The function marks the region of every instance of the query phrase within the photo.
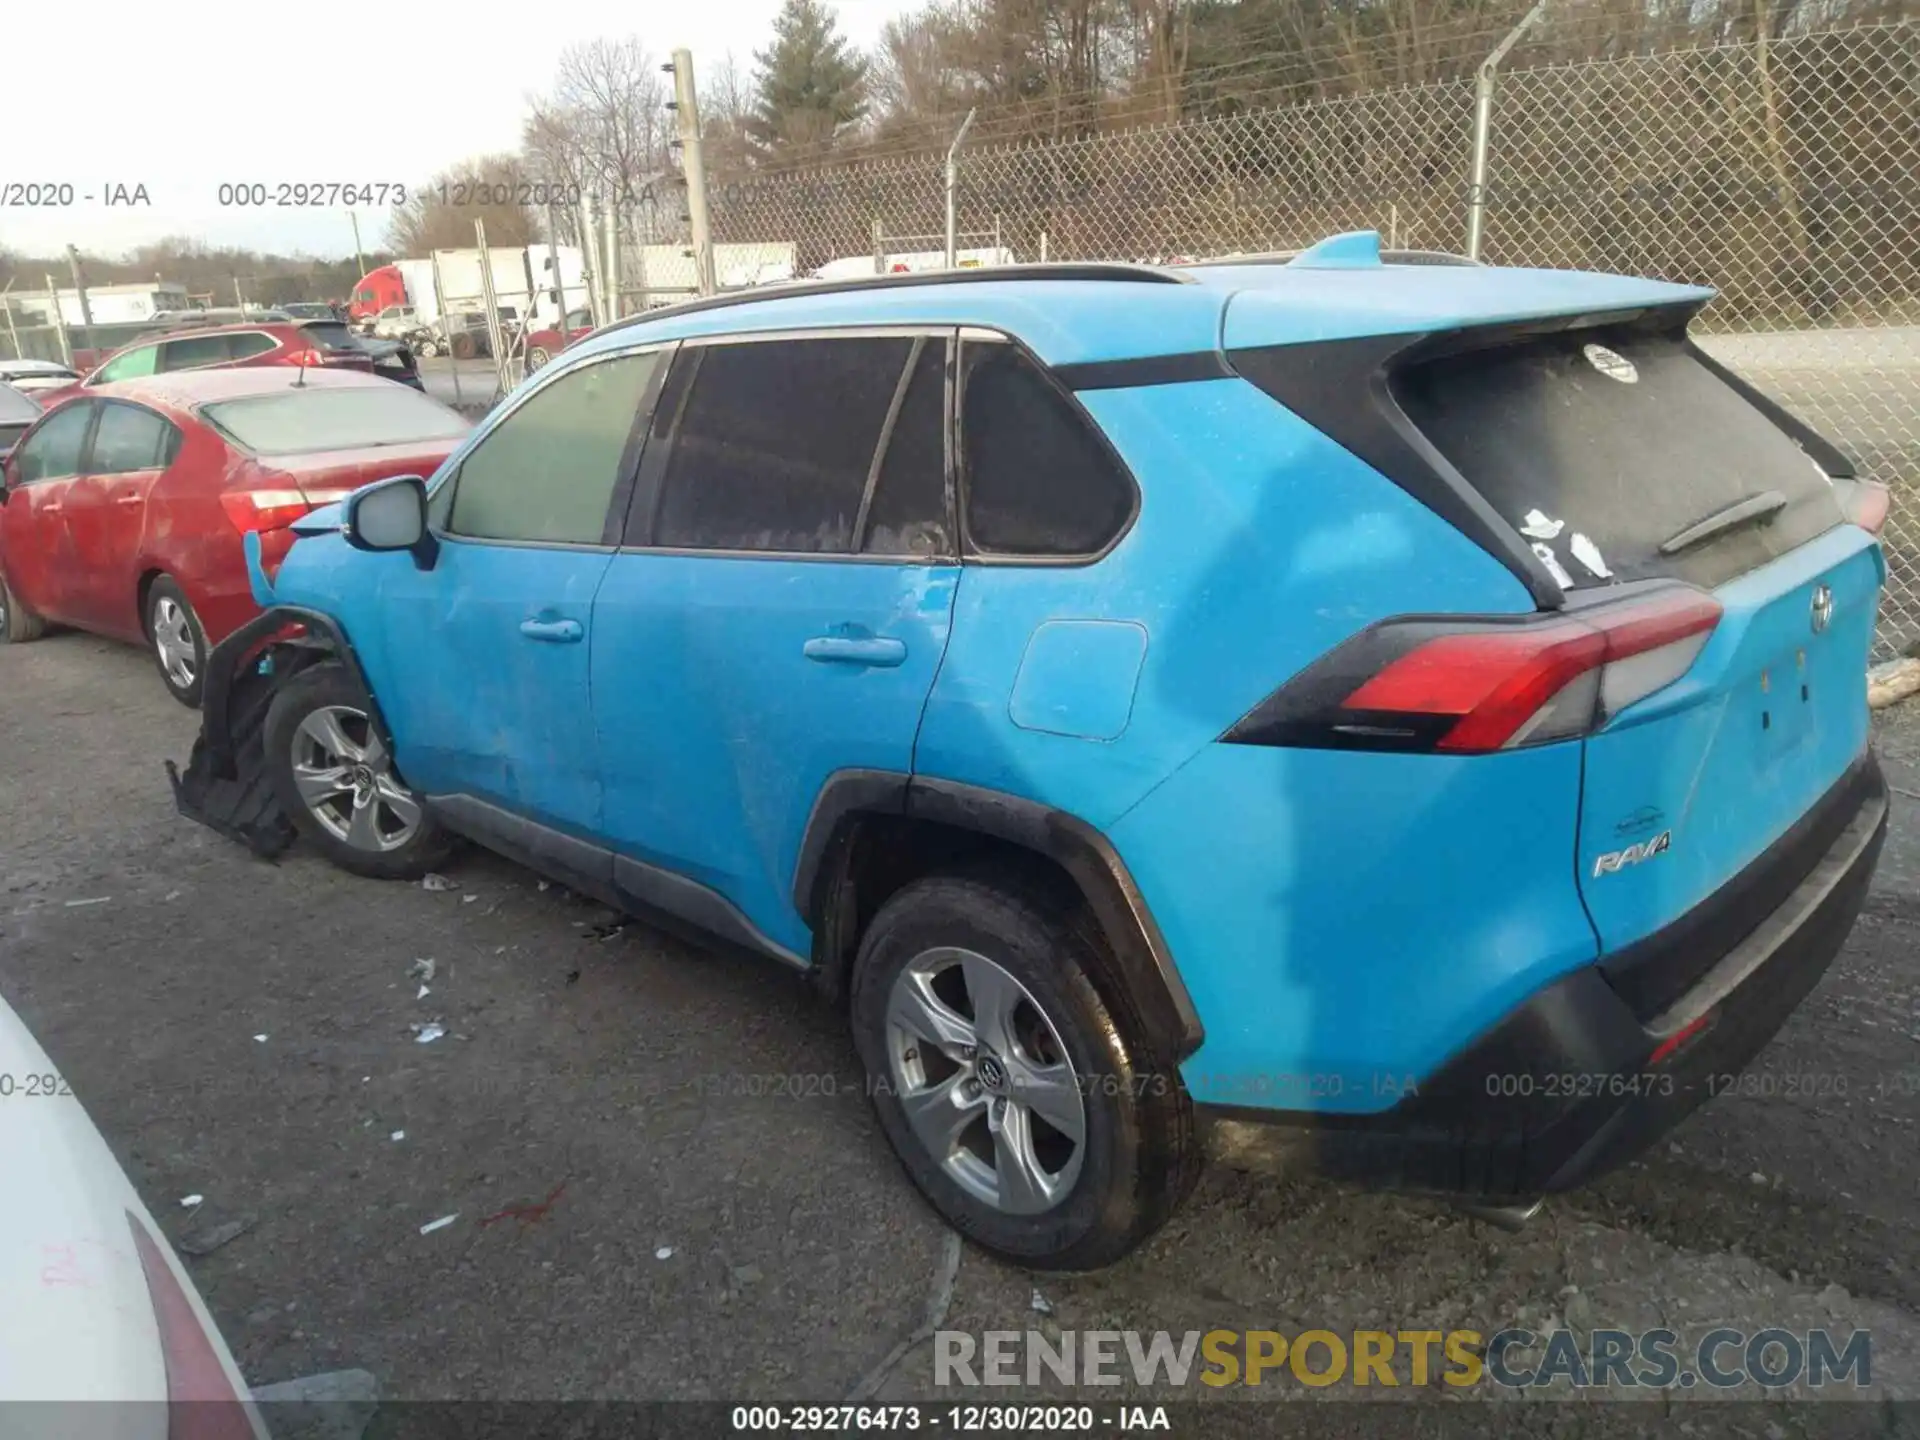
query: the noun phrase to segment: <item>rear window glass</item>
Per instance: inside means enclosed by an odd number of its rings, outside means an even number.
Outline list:
[[[0,424],[29,424],[38,419],[41,412],[39,406],[27,396],[6,383],[0,383]]]
[[[469,428],[469,422],[455,412],[413,390],[384,383],[363,387],[290,389],[282,393],[226,401],[204,407],[202,417],[251,453],[270,456],[399,445],[460,436]]]
[[[1575,588],[1661,576],[1715,586],[1807,541],[1841,521],[1831,487],[1790,437],[1703,363],[1679,335],[1587,330],[1433,360],[1396,373],[1392,387],[1404,413],[1538,553],[1543,545]],[[1738,524],[1702,526],[1738,507],[1749,517]]]

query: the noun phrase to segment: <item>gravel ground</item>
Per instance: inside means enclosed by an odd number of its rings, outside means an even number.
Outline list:
[[[160,760],[185,757],[197,721],[163,694],[141,652],[70,633],[0,652],[0,728],[10,740],[0,800],[0,991],[35,1030],[175,1239],[232,1220],[246,1233],[189,1264],[245,1371],[256,1384],[353,1366],[373,1372],[387,1398],[841,1400],[863,1383],[880,1398],[937,1397],[928,1346],[875,1370],[922,1318],[945,1273],[948,1235],[905,1181],[860,1097],[851,1047],[836,1019],[776,967],[704,954],[567,896],[506,863],[472,853],[449,868],[450,891],[355,880],[300,852],[269,866],[172,813]],[[1135,1258],[1098,1276],[1040,1281],[1051,1315],[1035,1315],[1033,1279],[969,1249],[962,1254],[946,1324],[953,1329],[1478,1328],[1531,1324],[1871,1328],[1876,1394],[1920,1396],[1920,815],[1920,705],[1878,727],[1895,794],[1894,832],[1866,913],[1836,967],[1756,1065],[1755,1077],[1839,1076],[1813,1096],[1727,1095],[1695,1116],[1643,1163],[1550,1206],[1516,1236],[1428,1202],[1214,1168],[1176,1221]],[[1843,1417],[1876,1434],[1900,1433],[1905,1413],[1859,1405],[1687,1406],[1685,1433],[1830,1433]],[[1502,1405],[1501,1432],[1585,1434],[1627,1406]],[[1427,1432],[1463,1408],[1438,1402],[1401,1408]],[[436,1019],[447,1038],[417,1044],[408,1026]],[[423,999],[409,967],[430,957],[435,972]],[[189,1219],[178,1198],[208,1197]]]

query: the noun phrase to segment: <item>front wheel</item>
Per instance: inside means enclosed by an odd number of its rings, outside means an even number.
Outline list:
[[[167,576],[160,576],[151,583],[146,598],[145,628],[161,678],[172,697],[190,708],[199,708],[207,646],[201,624],[181,586]]]
[[[298,673],[276,694],[265,716],[262,737],[270,777],[279,803],[304,838],[338,866],[353,873],[380,879],[416,879],[446,859],[452,842],[394,771],[389,751],[372,722],[361,689],[338,663],[323,663]]]
[[[956,1229],[1016,1264],[1047,1270],[1091,1270],[1120,1259],[1159,1228],[1190,1191],[1201,1161],[1189,1098],[1173,1068],[1155,1063],[1126,1005],[1110,1005],[1093,978],[1106,972],[1095,938],[1060,899],[997,877],[942,875],[914,882],[892,897],[876,915],[861,943],[852,991],[852,1024],[883,1128],[915,1184]]]
[[[0,640],[9,643],[26,643],[41,638],[45,631],[45,620],[26,606],[11,590],[4,576],[0,574]]]

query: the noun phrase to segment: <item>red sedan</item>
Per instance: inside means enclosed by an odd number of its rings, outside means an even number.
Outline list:
[[[287,527],[306,513],[375,480],[403,474],[431,474],[471,428],[466,418],[414,390],[356,372],[269,367],[203,371],[92,387],[45,413],[7,456],[0,496],[0,635],[13,642],[37,638],[48,621],[150,646],[169,691],[186,704],[197,705],[206,650],[256,613],[241,546],[247,531],[261,532],[263,562],[271,573],[294,541]]]

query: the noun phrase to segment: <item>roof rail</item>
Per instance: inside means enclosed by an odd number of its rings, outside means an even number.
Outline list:
[[[602,332],[729,307],[786,298],[863,292],[872,290],[1011,281],[1098,281],[1158,284],[1185,284],[1194,283],[1174,270],[1120,262],[1056,262],[972,267],[961,269],[890,274],[842,280],[782,282],[735,290],[647,310],[611,323]]]
[[[1380,251],[1381,264],[1455,266],[1483,266],[1483,262],[1452,252],[1406,249]],[[1182,269],[1198,269],[1226,266],[1251,265],[1286,265],[1308,252],[1299,250],[1218,257],[1197,261],[1178,267]]]

